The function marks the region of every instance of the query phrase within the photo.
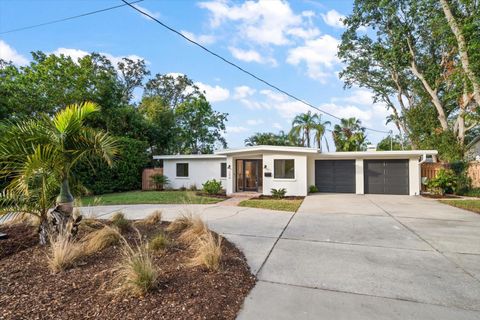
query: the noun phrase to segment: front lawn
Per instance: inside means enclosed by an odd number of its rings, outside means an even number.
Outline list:
[[[471,211],[476,213],[480,213],[480,200],[441,200],[440,202],[456,207]]]
[[[272,210],[285,211],[296,212],[302,203],[303,199],[251,199],[249,200],[245,200],[239,203],[239,206],[244,207],[248,207],[268,209]]]
[[[135,204],[211,204],[219,202],[225,199],[216,198],[205,196],[198,196],[194,191],[132,191],[128,192],[105,194],[97,196],[92,196],[81,198],[81,206],[102,205],[112,205]]]

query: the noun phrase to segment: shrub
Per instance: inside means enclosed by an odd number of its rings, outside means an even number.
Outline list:
[[[155,210],[147,217],[140,222],[144,224],[144,225],[148,225],[153,226],[160,224],[162,220],[162,211],[158,210]]]
[[[192,267],[200,266],[204,266],[208,269],[214,271],[219,270],[222,254],[222,247],[221,249],[222,238],[219,236],[215,236],[210,232],[206,232],[192,245],[192,249],[194,249],[194,255],[190,259],[188,265]]]
[[[169,246],[170,242],[164,233],[159,233],[149,241],[149,245],[148,246],[150,250],[158,252],[159,251],[163,251]]]
[[[198,190],[196,184],[192,184],[191,186],[190,184],[189,190],[192,191],[197,191]]]
[[[190,213],[184,213],[172,221],[168,227],[166,229],[167,231],[172,232],[180,232],[190,227],[193,223],[193,215]]]
[[[188,189],[184,186],[183,186],[179,188],[179,191],[185,191]]]
[[[142,179],[142,170],[149,165],[151,160],[148,154],[147,150],[149,146],[147,142],[124,137],[118,137],[121,152],[113,167],[109,167],[105,162],[98,160],[88,162],[84,161],[77,164],[74,169],[74,176],[90,191],[95,195],[107,193],[137,190],[141,189]]]
[[[214,179],[206,181],[203,185],[203,190],[209,194],[219,194],[222,189],[222,185],[220,181],[217,181]]]
[[[163,190],[170,182],[167,176],[166,176],[162,174],[154,174],[156,175],[152,175],[151,178],[152,181],[155,185],[156,190]]]
[[[59,234],[54,238],[50,238],[50,245],[49,252],[47,255],[48,265],[50,269],[54,272],[58,272],[63,271],[73,266],[79,259],[85,255],[83,249],[82,245],[76,242],[65,232]]]
[[[286,192],[287,192],[285,188],[276,189],[272,188],[271,191],[272,197],[275,199],[281,199],[285,197]]]
[[[311,185],[309,188],[309,193],[316,193],[318,192],[318,188],[314,185]]]
[[[123,213],[119,212],[118,212],[114,214],[111,219],[113,225],[117,227],[121,232],[125,232],[129,230],[131,226],[130,225],[130,221],[126,219]]]
[[[435,178],[431,179],[427,182],[427,186],[430,191],[436,194],[445,195],[443,194],[452,192],[454,187],[456,183],[456,176],[452,169],[444,169],[440,169]]]
[[[120,232],[114,228],[105,225],[102,229],[94,231],[90,233],[82,240],[82,244],[84,249],[85,254],[88,255],[93,254],[119,242],[121,238]]]
[[[151,257],[149,251],[145,245],[141,243],[135,247],[133,247],[124,240],[123,254],[123,258],[119,266],[119,272],[117,277],[117,281],[119,284],[119,291],[132,295],[141,296],[156,287],[158,276],[158,272],[154,265]]]
[[[183,243],[188,245],[193,243],[206,233],[210,231],[209,230],[207,226],[202,219],[198,216],[192,216],[192,217],[187,228],[185,228],[179,237],[178,240]]]

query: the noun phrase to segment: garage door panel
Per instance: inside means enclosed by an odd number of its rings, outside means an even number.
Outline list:
[[[409,195],[409,171],[408,160],[364,160],[364,179],[365,193],[378,194],[396,194]]]
[[[315,160],[315,184],[320,192],[349,193],[355,193],[355,160]]]

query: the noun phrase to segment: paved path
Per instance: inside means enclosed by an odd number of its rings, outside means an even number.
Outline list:
[[[248,297],[240,314],[239,319],[396,319],[480,319],[480,215],[475,214],[418,197],[400,196],[388,196],[332,195],[322,194],[307,197],[297,214],[266,210],[215,205],[146,205],[82,208],[83,213],[107,216],[120,209],[131,219],[144,217],[154,210],[161,209],[166,220],[171,220],[184,211],[200,214],[212,229],[222,234],[244,251],[252,271],[259,281]]]

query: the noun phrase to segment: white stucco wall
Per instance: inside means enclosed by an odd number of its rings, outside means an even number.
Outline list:
[[[288,191],[286,195],[299,196],[306,196],[308,192],[307,179],[308,179],[307,170],[307,155],[281,154],[263,154],[263,165],[267,167],[263,172],[271,172],[273,177],[263,177],[263,194],[270,195],[272,187],[273,188],[277,189],[284,188]],[[274,178],[274,159],[293,159],[295,164],[295,179],[278,179]]]
[[[410,195],[420,195],[421,185],[421,170],[419,160],[418,158],[411,158],[409,161],[409,189]]]
[[[167,176],[170,181],[169,187],[176,189],[183,187],[189,188],[190,186],[195,185],[198,189],[202,189],[202,184],[209,180],[213,179],[220,180],[224,188],[226,188],[226,178],[221,178],[221,163],[226,162],[226,158],[224,159],[172,159],[164,160],[164,175]],[[189,163],[189,177],[176,177],[176,163]],[[228,175],[228,168],[227,170],[227,177]]]

